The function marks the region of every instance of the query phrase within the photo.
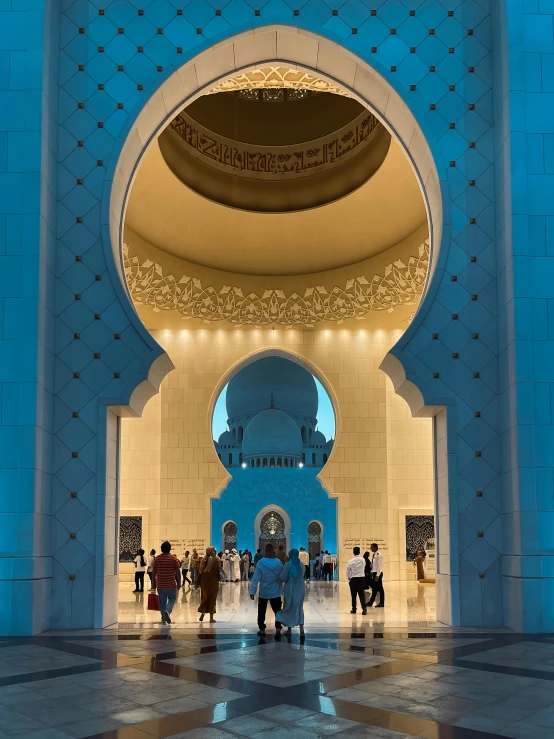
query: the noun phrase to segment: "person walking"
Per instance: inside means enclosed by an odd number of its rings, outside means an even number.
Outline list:
[[[147,568],[147,564],[144,555],[145,553],[143,549],[138,549],[137,554],[134,560],[135,568],[135,588],[134,593],[144,592],[144,581],[145,573]]]
[[[244,580],[244,581],[248,580],[250,563],[250,553],[246,549],[241,559],[241,581]]]
[[[258,636],[266,636],[266,627],[265,620],[268,602],[270,603],[272,610],[276,615],[282,608],[282,586],[280,577],[283,566],[278,558],[276,558],[273,545],[267,544],[265,548],[265,556],[259,560],[255,568],[250,588],[250,597],[253,601],[259,585],[258,604]],[[282,626],[276,617],[275,623],[276,633],[280,634]]]
[[[190,553],[187,549],[184,554],[181,560],[180,564],[182,572],[183,580],[183,585],[186,581],[192,586],[192,580],[188,578],[188,572],[190,568]]]
[[[332,572],[332,557],[326,549],[323,558],[323,573],[325,581],[331,581],[332,577],[331,578]]]
[[[321,555],[318,553],[315,558],[314,563],[314,573],[316,580],[322,579],[321,578]]]
[[[243,580],[244,566],[243,554],[242,550],[239,550],[238,554],[239,558],[239,562],[240,578],[241,582]]]
[[[221,558],[222,562],[222,568],[224,572],[225,576],[225,581],[228,582],[231,580],[231,560],[229,550],[225,550],[225,551]]]
[[[148,561],[148,566],[147,570],[150,581],[150,590],[154,592],[155,588],[153,578],[153,572],[154,562],[156,554],[156,550],[152,548]]]
[[[263,555],[260,548],[258,548],[253,560],[254,568],[255,568],[257,564],[263,557]]]
[[[170,542],[166,541],[161,544],[161,554],[156,557],[154,562],[153,579],[159,595],[161,617],[162,623],[171,624],[171,613],[175,604],[177,596],[177,591],[181,586],[181,574],[180,563],[177,557],[171,553],[171,546]]]
[[[296,626],[299,626],[301,639],[305,637],[304,628],[304,613],[303,606],[305,594],[305,585],[304,581],[305,573],[305,566],[302,562],[299,557],[300,552],[296,549],[291,549],[289,553],[289,558],[283,567],[280,576],[281,581],[285,583],[284,588],[284,596],[285,608],[274,615],[278,622],[284,624],[288,627],[287,634],[291,636],[291,629]]]
[[[201,600],[198,611],[201,615],[198,621],[202,622],[206,613],[210,613],[210,623],[215,623],[214,615],[216,611],[216,601],[219,590],[219,571],[221,566],[221,562],[217,555],[214,547],[207,547],[205,556],[199,562],[198,570],[195,581],[195,588],[200,587],[201,593]]]
[[[195,582],[197,574],[199,562],[200,557],[199,556],[196,548],[193,548],[191,558],[190,566],[190,571],[191,581]]]
[[[366,591],[370,590],[371,586],[371,563],[370,554],[367,550],[362,557],[365,561],[364,573],[365,581],[364,590]]]
[[[304,567],[304,571],[303,576],[305,580],[310,581],[310,561],[308,552],[306,551],[304,547],[301,547],[299,553],[299,560]]]
[[[372,543],[370,548],[373,554],[372,558],[371,573],[371,580],[372,594],[367,606],[372,607],[379,593],[379,602],[376,607],[384,607],[385,603],[385,594],[383,586],[383,558],[381,554],[378,550],[378,546],[376,543]]]
[[[240,570],[240,558],[238,554],[236,549],[233,549],[230,558],[230,582],[239,582]]]
[[[364,558],[360,556],[360,549],[357,545],[353,550],[354,557],[349,560],[346,567],[346,572],[351,594],[352,604],[351,614],[355,614],[357,609],[356,597],[359,598],[362,611],[362,615],[366,615],[366,603],[364,590],[365,584],[365,562]]]
[[[286,558],[286,553],[283,545],[280,545],[277,552],[275,556],[278,558],[282,565],[283,563],[284,565]]]

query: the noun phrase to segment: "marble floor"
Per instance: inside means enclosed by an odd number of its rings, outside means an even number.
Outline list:
[[[416,628],[440,628],[441,624],[436,623],[435,585],[419,585],[416,581],[387,583],[386,588],[386,606],[382,609],[372,609],[363,617],[358,607],[357,615],[351,615],[351,597],[347,582],[332,582],[312,581],[307,586],[305,605],[306,628],[312,630],[333,627],[349,627],[360,625],[375,627],[400,628],[412,627]],[[257,604],[251,601],[248,593],[249,583],[222,583],[218,598],[216,620],[217,631],[237,630],[256,631]],[[119,624],[127,626],[157,624],[160,619],[159,613],[147,611],[147,593],[137,594],[132,592],[134,584],[122,581],[119,586]],[[175,628],[196,628],[198,624],[199,591],[186,586],[180,593],[172,617]],[[268,624],[274,623],[268,612]]]
[[[262,639],[251,633],[214,630],[203,634],[200,628],[123,627],[113,630],[47,634],[32,638],[0,638],[0,738],[43,739],[235,739],[246,736],[255,739],[385,739],[493,739],[498,736],[519,739],[554,739],[554,635],[535,636],[493,631],[378,628],[356,623],[353,627],[312,628],[304,638],[269,635]]]

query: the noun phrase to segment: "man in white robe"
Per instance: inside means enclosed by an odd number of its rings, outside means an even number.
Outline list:
[[[222,557],[222,564],[226,579],[226,581],[231,581],[231,562],[230,557],[229,550],[225,550],[225,552]]]

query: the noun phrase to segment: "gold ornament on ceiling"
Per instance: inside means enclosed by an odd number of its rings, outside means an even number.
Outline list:
[[[309,73],[278,66],[270,66],[250,71],[229,79],[224,80],[205,94],[212,94],[245,90],[250,90],[274,88],[309,90],[313,92],[322,92],[334,94],[345,97],[351,97],[348,93],[338,86]]]
[[[302,296],[295,292],[288,295],[281,289],[265,289],[262,294],[250,293],[245,296],[241,287],[225,285],[218,290],[210,285],[203,285],[200,279],[184,275],[177,280],[173,274],[164,275],[162,266],[148,259],[142,262],[138,256],[130,256],[127,243],[123,248],[125,274],[132,298],[139,305],[149,306],[155,311],[175,310],[185,319],[200,319],[207,323],[226,321],[238,326],[263,326],[272,325],[312,327],[324,321],[339,323],[351,318],[363,319],[371,311],[392,311],[400,305],[415,305],[423,290],[429,265],[429,239],[418,246],[417,255],[408,257],[407,264],[400,259],[386,266],[383,275],[374,275],[371,279],[361,276],[347,280],[344,287],[335,287],[330,290],[320,285],[306,288]]]

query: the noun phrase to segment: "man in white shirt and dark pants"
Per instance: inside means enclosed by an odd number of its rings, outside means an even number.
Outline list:
[[[356,598],[358,595],[362,609],[362,615],[366,615],[366,605],[364,589],[365,583],[365,560],[360,555],[360,547],[354,547],[353,550],[354,557],[348,561],[346,570],[349,583],[352,600],[352,614],[356,614]]]
[[[304,565],[305,570],[304,575],[304,579],[308,581],[310,580],[310,561],[308,552],[306,551],[304,547],[300,547],[299,558],[300,562]]]
[[[381,554],[378,550],[378,545],[374,542],[370,548],[373,553],[371,571],[371,578],[370,583],[372,590],[372,594],[367,606],[372,607],[378,593],[380,597],[378,605],[375,607],[384,607],[385,603],[385,595],[382,582],[383,580],[383,558]]]

